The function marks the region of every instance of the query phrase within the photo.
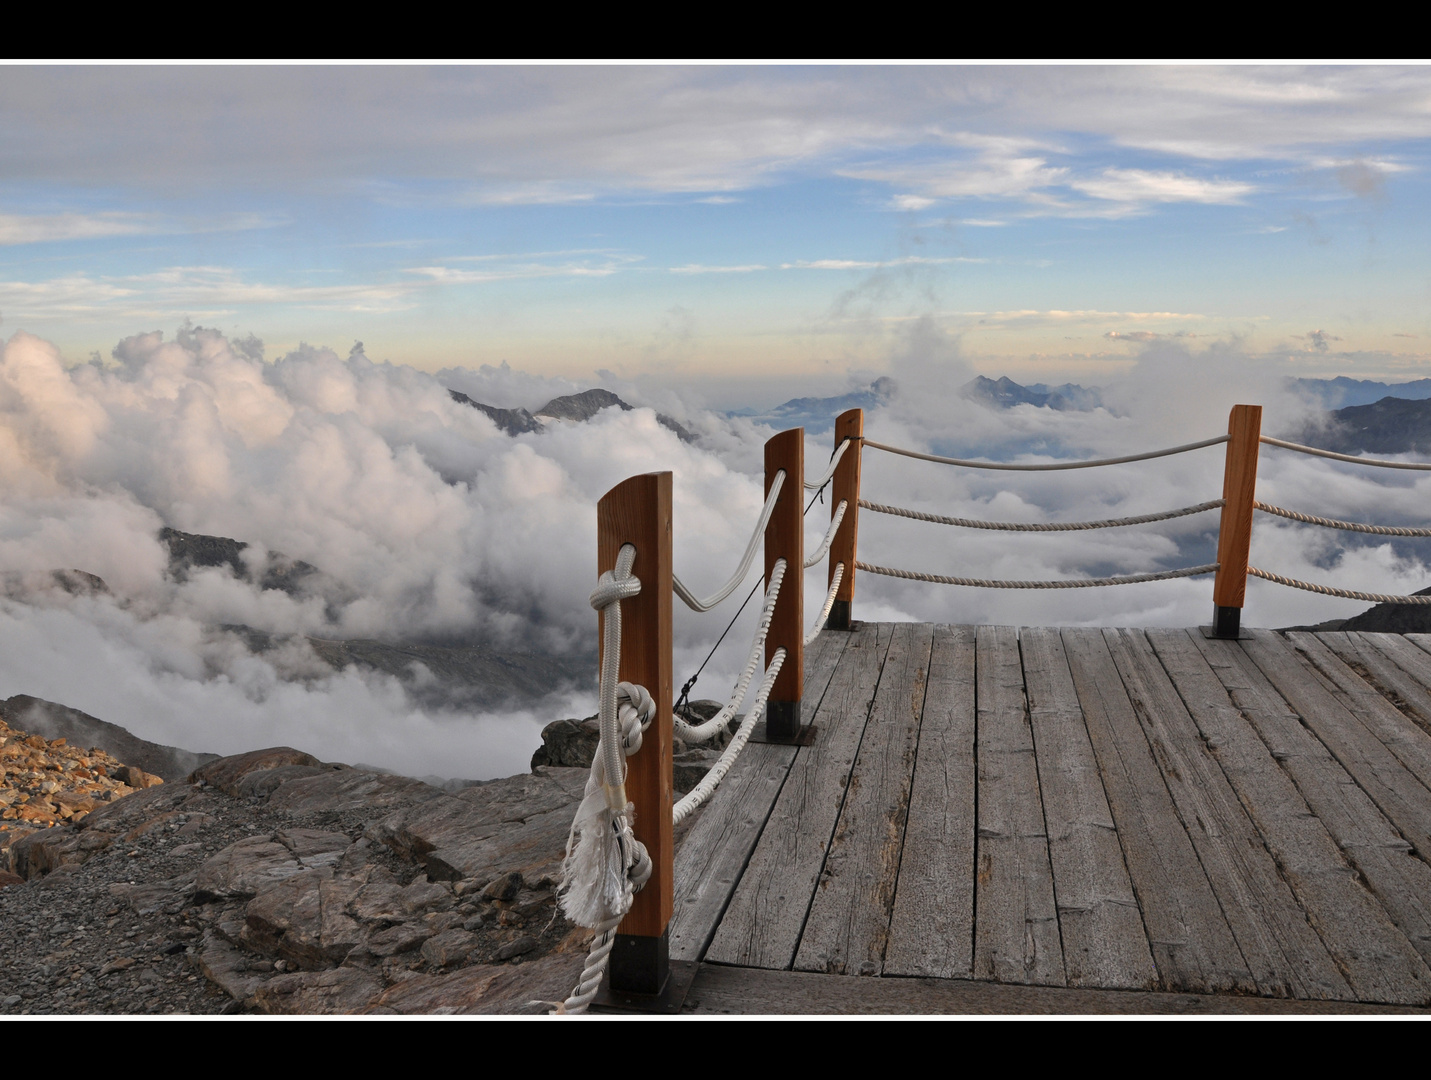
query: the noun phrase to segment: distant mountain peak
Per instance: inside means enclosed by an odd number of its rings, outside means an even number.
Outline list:
[[[579,423],[589,420],[604,409],[614,406],[624,411],[630,411],[634,408],[611,391],[601,388],[593,388],[580,393],[554,398],[532,414],[525,409],[500,409],[474,400],[464,393],[449,389],[449,393],[455,401],[478,409],[490,417],[499,429],[512,436],[543,430],[544,423],[553,421]],[[696,437],[676,420],[658,412],[655,417],[660,424],[673,432],[684,442],[694,442]]]

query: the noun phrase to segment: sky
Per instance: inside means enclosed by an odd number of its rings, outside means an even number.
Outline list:
[[[637,472],[674,472],[674,569],[698,595],[714,589],[735,566],[763,500],[763,443],[776,432],[746,410],[890,381],[865,420],[871,438],[925,452],[1004,459],[1114,456],[1220,434],[1234,402],[1263,404],[1265,432],[1295,436],[1321,415],[1286,375],[1408,379],[1431,376],[1431,208],[1424,165],[1431,128],[1431,68],[859,67],[0,67],[0,692],[54,699],[166,744],[225,754],[283,742],[335,760],[476,780],[524,770],[546,721],[595,711],[591,684],[483,713],[418,692],[429,679],[323,666],[305,638],[454,642],[572,657],[594,653],[595,502]],[[1219,497],[1221,449],[1134,465],[1038,475],[965,471],[865,452],[865,497],[945,516],[1026,521],[1125,517]],[[1162,570],[1214,561],[1216,513],[1135,529],[1009,536],[861,514],[860,559],[935,574],[1032,580]],[[860,574],[855,618],[1019,625],[1195,626],[1211,616],[1210,579],[1048,593],[942,588]],[[1252,563],[1301,580],[1391,594],[1426,586],[1425,547],[1258,518]],[[1299,511],[1361,521],[1424,526],[1431,480],[1264,450],[1257,497]],[[510,438],[448,389],[500,407],[529,407],[599,384],[638,407]],[[1100,408],[990,408],[959,393],[976,374],[1101,386]],[[1244,625],[1284,627],[1351,615],[1367,606],[1250,581]],[[163,526],[246,541],[244,574],[217,567],[176,580],[158,535]],[[674,644],[678,682],[697,669],[731,616],[676,610]],[[754,606],[712,659],[693,696],[722,699],[743,663]],[[321,589],[293,595],[262,587],[263,569],[284,557],[321,569]],[[98,574],[106,589],[81,595],[54,586],[56,568]],[[823,567],[804,576],[810,622],[824,591]],[[817,504],[807,520],[807,551],[819,541],[830,507]],[[807,460],[826,460],[829,437],[809,430]],[[659,409],[695,434],[684,442],[655,419]],[[285,643],[261,653],[239,626]]]
[[[0,335],[25,330],[55,343],[69,362],[109,355],[121,338],[191,323],[260,342],[270,360],[305,343],[431,370],[489,364],[589,383],[618,377],[700,394],[711,407],[761,406],[886,372],[908,323],[926,319],[978,372],[1030,381],[1107,381],[1155,339],[1236,346],[1293,374],[1412,378],[1431,372],[1431,209],[1425,166],[1431,129],[1431,69],[1375,67],[911,66],[0,67]]]

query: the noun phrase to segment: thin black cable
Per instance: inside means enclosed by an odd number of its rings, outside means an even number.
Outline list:
[[[689,707],[688,695],[701,673],[760,586],[760,579],[756,583],[695,673],[683,686],[672,711],[690,720],[689,712],[681,712]],[[817,500],[823,502],[823,489],[832,482],[833,477],[818,489],[804,510],[801,517],[806,516]],[[831,460],[835,451],[831,451]]]

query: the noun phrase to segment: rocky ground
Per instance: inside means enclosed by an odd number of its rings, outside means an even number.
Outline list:
[[[568,995],[583,964],[590,932],[571,926],[558,911],[553,893],[567,834],[595,743],[590,722],[560,721],[550,726],[532,773],[458,788],[327,762],[283,746],[210,761],[174,783],[120,764],[104,752],[0,726],[1,791],[36,791],[20,807],[45,800],[54,818],[8,819],[0,836],[0,1014],[109,1013],[389,1013],[536,1012]],[[712,751],[688,751],[678,787],[694,785]],[[78,811],[46,783],[65,785],[93,802]]]

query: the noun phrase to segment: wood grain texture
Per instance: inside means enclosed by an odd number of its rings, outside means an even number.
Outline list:
[[[631,477],[611,490],[597,503],[598,575],[613,568],[622,545],[633,543],[638,551],[631,571],[643,584],[638,596],[621,601],[622,623],[620,679],[646,687],[658,709],[639,751],[627,759],[627,795],[636,807],[634,833],[652,858],[653,874],[618,928],[619,934],[658,937],[664,933],[673,911],[673,738],[671,708],[673,693],[671,638],[672,618],[672,472],[660,472]]]
[[[1101,631],[1063,630],[1064,645],[1130,875],[1161,984],[1167,989],[1209,992],[1222,990],[1255,991],[1256,985],[1179,816]]]
[[[1234,405],[1230,413],[1224,475],[1223,506],[1220,519],[1218,549],[1218,568],[1214,583],[1214,602],[1217,606],[1242,608],[1245,597],[1249,548],[1253,517],[1262,406]]]
[[[1360,1000],[1426,1003],[1431,975],[1409,939],[1424,922],[1417,917],[1412,864],[1427,868],[1408,854],[1409,847],[1283,699],[1239,641],[1207,641],[1195,632],[1187,635],[1227,691],[1240,717],[1250,724],[1278,768],[1271,770],[1244,738],[1235,744],[1240,750],[1219,757],[1292,886],[1302,897],[1320,933]],[[1330,859],[1323,833],[1333,841],[1342,858]],[[1236,724],[1218,729],[1226,736],[1236,735]],[[1279,770],[1293,787],[1278,779]],[[1311,892],[1320,889],[1320,901]]]
[[[792,964],[843,800],[847,781],[861,740],[892,633],[891,624],[863,624],[847,634],[844,652],[814,717],[820,730],[812,746],[799,748],[770,819],[706,954],[709,961],[769,968],[788,968]]]
[[[1157,975],[1065,653],[1058,629],[1022,628],[1020,643],[1051,862],[1068,986],[1146,989],[1157,986]]]
[[[670,927],[670,957],[675,960],[701,960],[771,813],[797,749],[792,746],[749,744],[709,801],[701,809],[693,826],[675,851],[675,907]],[[802,699],[803,723],[812,720],[848,638],[843,634],[821,634],[806,653],[805,695]]]
[[[1345,1002],[1303,1001],[1236,995],[1178,994],[1017,985],[928,978],[874,979],[703,965],[694,978],[683,1012],[712,1015],[997,1015],[1001,1014],[1104,1015],[1278,1015],[1381,1014],[1428,1015],[1424,1009]]]
[[[973,967],[975,978],[1061,986],[1066,982],[1043,809],[1039,794],[1037,766],[1025,697],[1017,634],[1015,628],[979,626],[976,633],[977,771],[976,912]]]
[[[1248,766],[1277,770],[1256,735],[1236,711],[1225,690],[1183,630],[1105,631],[1104,635],[1179,812],[1261,994],[1343,1000],[1356,996],[1337,966],[1350,958],[1340,951],[1335,959],[1314,929],[1302,905],[1309,897],[1326,916],[1335,919],[1337,909],[1310,886],[1297,893],[1283,877],[1269,847],[1242,803],[1257,792],[1240,793],[1225,770],[1228,759],[1235,761],[1239,779],[1249,779]],[[1324,855],[1338,864],[1341,860],[1326,835]]]
[[[841,974],[878,974],[882,969],[902,852],[921,716],[925,701],[933,632],[931,624],[895,623],[878,686],[819,883],[794,962],[795,969]]]
[[[1359,714],[1366,725],[1424,785],[1431,787],[1431,736],[1425,728],[1431,726],[1431,694],[1401,663],[1420,668],[1431,678],[1431,658],[1396,634],[1322,633],[1313,639],[1331,651],[1359,678],[1353,682],[1339,676],[1338,669],[1321,658],[1302,634],[1288,634],[1288,638],[1342,690],[1359,701]],[[1361,683],[1376,692],[1375,697],[1367,697]]]
[[[921,722],[908,817],[884,963],[886,975],[968,978],[972,972],[975,829],[975,632],[972,626],[934,626],[927,688]]]
[[[765,644],[767,667],[778,648],[786,649],[786,660],[777,676],[769,697],[770,702],[799,702],[802,697],[804,666],[803,655],[805,628],[803,599],[804,531],[804,433],[803,428],[792,428],[774,436],[765,443],[765,494],[768,499],[777,472],[784,471],[786,475],[765,533],[764,555],[765,579],[769,583],[775,563],[783,557],[787,565]]]
[[[842,499],[848,503],[845,516],[832,542],[828,558],[827,590],[833,578],[834,566],[844,563],[845,571],[835,599],[852,604],[856,572],[857,544],[862,457],[863,409],[850,409],[836,418],[833,435],[836,448],[847,438],[854,441],[836,467],[830,494],[831,515]]]
[[[1402,844],[1431,855],[1431,793],[1364,722],[1367,718],[1380,727],[1394,726],[1369,708],[1373,701],[1386,707],[1384,700],[1314,638],[1304,641],[1310,656],[1291,647],[1287,640],[1272,631],[1258,630],[1242,648],[1311,731],[1402,836]],[[1431,929],[1431,866],[1424,866],[1427,925]],[[1322,671],[1310,661],[1312,656],[1321,662]]]

